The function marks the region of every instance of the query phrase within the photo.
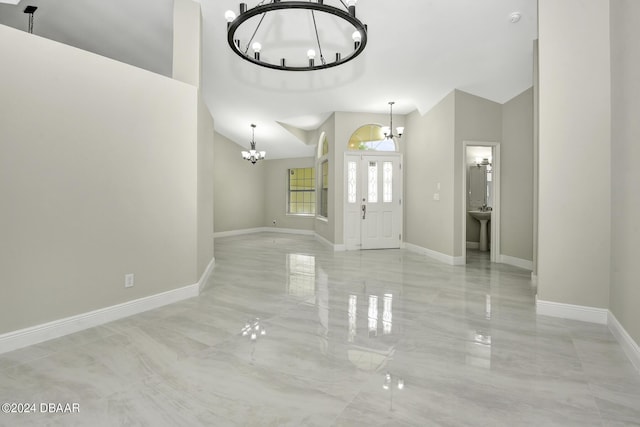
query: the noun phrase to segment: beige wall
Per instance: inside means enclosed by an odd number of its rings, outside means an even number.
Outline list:
[[[200,3],[192,0],[174,0],[173,39],[173,60],[172,75],[174,79],[199,87],[201,78],[201,18]]]
[[[532,88],[503,105],[457,90],[453,91],[423,117],[417,111],[406,117],[406,137],[402,140],[405,150],[405,241],[452,257],[462,256],[461,224],[462,210],[467,208],[462,205],[462,145],[464,141],[500,142],[502,155],[502,188],[501,207],[506,216],[502,221],[502,254],[527,260],[532,260],[533,242],[532,230],[533,176],[533,109]],[[473,236],[479,236],[479,228],[476,221],[471,218],[468,225],[467,241],[474,241]],[[436,192],[440,200],[433,200]]]
[[[640,287],[638,283],[640,275],[640,265],[637,258],[640,229],[638,222],[640,215],[640,169],[637,165],[640,155],[640,122],[638,118],[640,114],[640,50],[637,45],[640,38],[640,2],[633,0],[611,0],[612,90],[612,208],[611,231],[612,235],[611,254],[611,285],[610,296],[611,310],[636,343],[640,343]]]
[[[541,300],[595,307],[607,308],[609,304],[611,197],[611,99],[609,1],[605,0],[539,0],[539,229],[538,252],[538,296]]]
[[[214,229],[214,208],[213,204],[214,196],[214,123],[210,113],[201,96],[198,96],[198,178],[197,186],[198,208],[197,214],[198,220],[198,277],[202,276],[214,255],[213,233]]]
[[[336,218],[337,219],[335,195],[337,185],[342,186],[342,178],[336,182],[335,163],[336,144],[335,137],[335,114],[332,114],[319,128],[315,136],[317,142],[322,132],[326,132],[327,141],[329,146],[328,161],[329,166],[328,217],[326,220],[322,219],[316,219],[314,224],[315,232],[320,236],[330,242],[334,242]],[[340,214],[340,220],[343,217]]]
[[[538,40],[533,41],[533,219],[533,255],[532,253],[533,267],[532,276],[534,284],[537,288],[538,260],[538,223],[539,201],[539,109],[539,72],[538,59],[539,55]]]
[[[453,199],[453,256],[458,257],[463,256],[462,235],[462,224],[460,219],[466,208],[462,201],[462,181],[463,173],[462,169],[463,141],[500,142],[502,135],[502,105],[497,103],[459,90],[455,90],[455,132],[454,137],[455,143],[453,169],[454,174]]]
[[[265,189],[264,185],[265,173],[265,161],[259,161],[255,165],[241,158],[241,151],[245,149],[216,132],[214,138],[214,231],[221,232],[254,228],[264,226],[265,200]]]
[[[213,245],[213,142],[214,126],[213,119],[199,91],[197,109],[198,143],[197,147],[198,157],[197,187],[198,207],[197,215],[198,221],[198,277],[202,276],[214,256]],[[173,38],[174,46],[173,53],[173,78],[196,87],[200,87],[201,21],[200,4],[191,0],[174,0]]]
[[[286,173],[289,168],[315,166],[315,158],[265,160],[258,162],[254,165],[243,159],[240,154],[244,148],[215,132],[214,147],[214,232],[223,232],[265,227],[273,227],[273,220],[276,220],[276,227],[281,228],[307,230],[314,230],[314,216],[304,216],[286,215],[287,177]]]
[[[453,255],[454,203],[454,179],[453,173],[454,155],[455,107],[456,93],[452,92],[422,117],[417,111],[408,115],[406,119],[406,133],[402,141],[405,152],[404,185],[405,196],[404,213],[404,238],[405,242],[448,255]],[[440,201],[433,200],[433,193],[439,193]],[[440,190],[436,189],[440,182]]]
[[[533,136],[533,88],[530,88],[506,103],[502,107],[501,172],[501,210],[500,214],[501,236],[501,254],[529,261],[533,261]]]
[[[276,221],[276,228],[296,229],[305,230],[314,230],[315,216],[286,215],[287,199],[288,169],[293,168],[314,167],[315,158],[310,157],[308,158],[297,158],[273,160],[268,160],[264,162],[264,181],[263,183],[265,196],[264,217],[264,226],[273,227],[273,221]]]
[[[197,88],[134,67],[0,25],[0,55],[3,60],[0,83],[0,197],[3,207],[0,211],[0,281],[3,287],[0,302],[0,333],[11,331],[132,300],[197,282]],[[135,287],[124,289],[125,273],[135,273]]]

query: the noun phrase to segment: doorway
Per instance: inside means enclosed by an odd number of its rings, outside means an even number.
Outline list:
[[[400,248],[402,240],[401,230],[403,213],[402,198],[403,189],[402,185],[401,154],[385,152],[369,152],[365,153],[345,153],[344,184],[344,241],[346,250]]]
[[[491,262],[499,262],[500,256],[500,144],[501,143],[497,142],[464,141],[462,149],[461,170],[462,168],[462,207],[461,211],[462,249],[462,264],[466,264],[467,241],[467,227],[468,221],[475,221],[468,212],[469,208],[470,189],[469,180],[470,176],[469,171],[470,166],[479,165],[479,169],[485,173],[490,172],[485,181],[486,193],[488,197],[484,202],[485,206],[490,207],[491,218],[489,222],[490,233],[489,234],[489,257]],[[490,149],[491,157],[485,157],[477,159],[467,154],[467,149],[473,147]],[[473,200],[471,209],[479,209],[473,203],[478,203],[477,200]],[[490,204],[485,203],[490,199]],[[487,181],[490,185],[487,187]],[[483,206],[481,202],[479,206]]]

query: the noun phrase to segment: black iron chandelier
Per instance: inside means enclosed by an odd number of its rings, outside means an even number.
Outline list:
[[[240,3],[238,16],[230,10],[224,14],[227,21],[227,38],[230,48],[241,58],[257,65],[273,69],[289,71],[313,71],[337,66],[349,62],[362,53],[367,43],[367,26],[356,18],[356,0],[339,1],[345,9],[325,4],[323,0],[295,1],[272,0],[267,3],[263,0],[253,8],[247,9],[246,3]],[[305,54],[308,60],[305,65],[300,65],[304,60],[294,65],[295,58],[291,58],[292,65],[287,65],[287,58],[280,58],[279,63],[269,62],[261,59],[262,44],[255,40],[256,35],[267,15],[272,14],[289,12],[300,9],[310,11],[312,18],[318,52],[311,45]],[[351,36],[354,48],[349,53],[335,52],[335,60],[326,58],[323,51],[316,20],[316,12],[332,15],[351,24],[355,30]],[[245,43],[236,37],[236,31],[250,19],[260,15],[259,21],[249,40]],[[253,51],[253,56],[248,53],[250,47]],[[315,62],[317,54],[319,54],[319,61]]]

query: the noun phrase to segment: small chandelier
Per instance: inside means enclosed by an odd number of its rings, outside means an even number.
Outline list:
[[[392,109],[395,102],[391,101],[390,103],[389,101],[390,109],[390,124],[387,128],[387,126],[382,127],[382,129],[385,139],[401,138],[404,131],[404,127],[397,127],[396,130],[397,135],[393,133],[393,126],[392,119],[393,121]]]
[[[227,35],[228,43],[233,52],[245,60],[257,65],[273,69],[289,71],[310,71],[328,68],[343,64],[352,60],[362,53],[367,43],[367,26],[356,18],[356,6],[357,0],[340,1],[345,9],[324,4],[324,0],[296,1],[289,0],[285,1],[273,0],[267,3],[263,0],[255,7],[248,9],[246,3],[240,3],[238,17],[233,11],[229,10],[224,14],[227,22]],[[287,65],[287,58],[281,58],[279,63],[267,62],[261,59],[262,44],[254,40],[263,21],[270,12],[273,16],[278,12],[284,14],[288,11],[300,9],[310,11],[313,22],[313,29],[315,33],[315,43],[318,47],[319,63],[315,63],[317,54],[314,48],[310,48],[305,52],[308,60],[308,65]],[[355,30],[352,35],[354,49],[343,57],[340,51],[335,53],[335,61],[329,61],[325,58],[320,39],[317,25],[315,12],[321,12],[335,16],[351,24]],[[235,37],[236,32],[244,23],[253,17],[261,15],[258,24],[247,43],[242,47],[241,41]],[[253,51],[253,57],[247,53],[250,47]]]
[[[249,161],[253,164],[260,160],[264,159],[266,155],[266,151],[256,151],[256,143],[254,138],[254,134],[256,126],[255,124],[251,124],[252,130],[252,138],[250,142],[250,151],[242,151],[242,158]]]

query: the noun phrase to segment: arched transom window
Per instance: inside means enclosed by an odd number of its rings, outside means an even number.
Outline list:
[[[360,127],[352,134],[349,140],[347,149],[350,151],[382,151],[393,152],[397,151],[397,147],[395,141],[384,137],[382,126],[375,124],[368,124]]]

